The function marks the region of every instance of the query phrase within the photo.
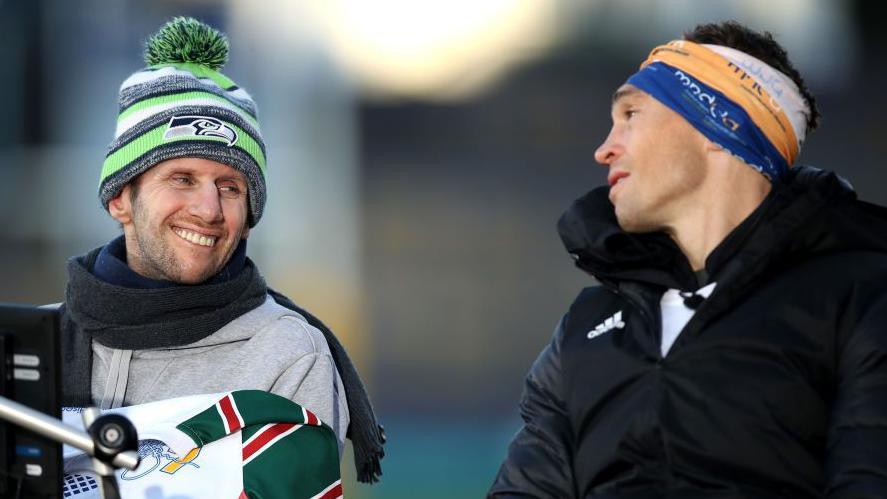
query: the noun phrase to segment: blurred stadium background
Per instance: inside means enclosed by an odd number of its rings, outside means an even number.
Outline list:
[[[224,72],[255,96],[269,152],[269,201],[264,219],[251,235],[249,252],[270,283],[330,323],[356,359],[389,437],[382,484],[372,487],[355,485],[349,458],[345,460],[346,496],[357,498],[455,498],[484,496],[519,420],[516,406],[525,372],[575,294],[592,280],[574,268],[556,236],[555,221],[572,200],[605,180],[605,170],[594,165],[593,152],[608,132],[610,96],[654,45],[675,38],[696,23],[733,18],[773,32],[785,46],[820,101],[825,119],[808,141],[799,161],[837,171],[849,179],[865,199],[886,204],[884,159],[887,155],[885,35],[881,2],[861,0],[708,1],[704,0],[275,0],[78,0],[0,0],[0,57],[6,69],[0,83],[0,197],[0,302],[43,303],[63,300],[66,258],[103,244],[119,231],[96,201],[98,174],[115,123],[117,86],[142,64],[141,47],[146,37],[174,15],[193,15],[228,33],[233,51]]]

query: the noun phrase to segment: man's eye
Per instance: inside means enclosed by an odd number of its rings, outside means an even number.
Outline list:
[[[236,196],[240,194],[242,190],[238,186],[232,185],[223,185],[219,187],[219,191],[223,194],[231,196]]]
[[[191,179],[189,177],[185,176],[174,176],[173,178],[172,176],[172,181],[177,184],[184,185],[188,185],[191,183]]]
[[[635,115],[636,115],[638,111],[634,109],[629,109],[624,112],[624,115],[626,119],[630,119]]]

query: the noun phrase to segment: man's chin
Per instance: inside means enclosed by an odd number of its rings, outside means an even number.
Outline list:
[[[196,267],[184,269],[179,269],[175,276],[170,280],[179,284],[190,285],[200,284],[212,278],[220,270],[214,267],[207,267]]]
[[[176,251],[175,260],[176,261],[175,268],[172,268],[170,274],[174,276],[171,281],[181,284],[191,285],[202,283],[210,279],[221,270],[223,264],[218,264],[218,248],[196,248],[189,246],[184,251],[180,249]]]
[[[657,225],[635,214],[630,214],[620,213],[617,209],[616,216],[619,227],[624,231],[630,233],[644,233],[655,232],[660,230]]]

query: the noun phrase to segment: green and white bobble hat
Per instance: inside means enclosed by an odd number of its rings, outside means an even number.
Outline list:
[[[261,217],[266,198],[265,170],[266,166],[265,148],[257,121],[255,105],[249,94],[220,72],[228,56],[228,41],[222,33],[192,18],[177,17],[165,25],[147,42],[145,57],[148,67],[133,74],[122,83],[119,93],[119,112],[115,137],[109,148],[101,173],[99,196],[104,208],[132,180],[159,162],[180,157],[200,157],[231,166],[244,174],[248,183],[250,227],[254,226]]]

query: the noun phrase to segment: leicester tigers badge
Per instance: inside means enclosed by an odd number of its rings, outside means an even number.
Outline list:
[[[237,142],[238,138],[237,132],[222,121],[216,118],[204,116],[173,116],[170,121],[164,134],[164,140],[189,136],[202,137],[210,136],[213,137],[218,137],[226,141],[229,148]]]

